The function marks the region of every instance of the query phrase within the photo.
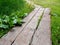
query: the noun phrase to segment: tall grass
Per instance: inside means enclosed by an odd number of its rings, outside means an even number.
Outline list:
[[[20,10],[23,6],[24,8],[25,1],[23,0],[0,0],[0,14],[3,15],[5,14],[8,15],[15,11]]]

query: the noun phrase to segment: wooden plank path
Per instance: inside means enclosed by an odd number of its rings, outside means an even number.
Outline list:
[[[50,23],[50,14],[49,16],[50,11],[47,7],[44,12],[43,17],[41,21],[37,30],[35,33],[34,37],[32,41],[31,45],[52,45],[51,40],[51,36]]]
[[[50,36],[51,38],[50,33],[51,35],[50,26],[50,17],[49,12],[50,14],[50,9],[46,8],[43,8],[39,6],[36,6],[34,10],[24,19],[23,20],[25,23],[20,27],[14,27],[12,30],[14,31],[10,31],[0,39],[0,45],[51,45],[51,43]],[[41,16],[42,16],[42,18],[39,25],[38,24],[38,22]],[[38,27],[36,26],[38,25]],[[36,28],[37,27],[37,30]]]
[[[35,11],[33,11],[22,21],[27,22],[21,26],[23,27],[15,27],[13,32],[9,31],[11,32],[7,32],[9,33],[2,37],[2,39],[0,41],[0,45],[7,45],[9,42],[10,44],[8,45],[11,45],[11,44],[15,39],[17,36],[24,28],[30,21],[35,15],[39,9],[39,7],[37,7],[33,10]],[[1,44],[1,42],[2,42],[2,43]],[[5,44],[4,43],[5,41]]]
[[[13,45],[29,45],[29,43],[34,32],[35,28],[36,28],[39,17],[42,15],[44,9],[42,8],[39,9],[39,10],[30,22],[24,29],[22,33],[21,31],[21,34],[18,36]]]

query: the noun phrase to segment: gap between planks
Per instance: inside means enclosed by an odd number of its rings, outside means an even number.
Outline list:
[[[48,8],[46,8],[44,12],[44,14],[42,20],[40,22],[38,29],[36,31],[32,41],[31,45],[52,45],[51,40],[51,35],[50,22],[50,17],[49,12],[50,14],[50,9]]]
[[[25,24],[25,26],[24,28],[23,31],[19,31],[19,33],[18,33],[16,36],[14,35],[13,37],[10,31],[10,33],[8,33],[9,35],[7,36],[7,38],[5,37],[2,38],[3,40],[2,42],[0,42],[0,45],[11,45],[12,42],[13,42],[13,40],[15,40],[15,42],[12,45],[29,45],[30,42],[31,40],[31,37],[32,37],[38,21],[38,18],[40,16],[39,13],[42,14],[40,11],[37,11],[38,12],[37,14],[35,13],[35,15],[33,16],[33,18],[30,19],[30,21],[28,20],[29,23]],[[50,33],[50,15],[49,15],[49,9],[48,8],[45,10],[42,20],[41,20],[40,24],[35,34],[34,35],[32,42],[31,42],[31,45],[51,45],[50,35],[51,33]],[[20,26],[19,29],[18,28],[16,28],[16,31],[17,29],[20,30]],[[28,19],[28,15],[26,19]],[[12,36],[12,38],[10,38],[10,36]],[[15,34],[15,32],[13,34]],[[46,23],[48,23],[46,24]],[[24,24],[23,25],[24,26]],[[20,33],[20,32],[22,32]],[[15,38],[14,37],[15,36]],[[37,15],[38,15],[38,16]],[[30,17],[30,16],[29,16]],[[36,18],[37,18],[37,19]],[[25,19],[24,19],[25,20]],[[33,23],[33,24],[32,24]],[[17,32],[16,33],[17,33]],[[10,34],[11,34],[11,35]],[[19,35],[18,34],[19,34]],[[17,36],[18,35],[18,36]],[[9,37],[9,38],[8,37]],[[48,38],[47,38],[48,37]],[[10,38],[10,39],[9,39]],[[16,39],[16,40],[15,39]],[[7,41],[7,42],[6,42]]]
[[[19,35],[16,39],[14,43],[11,45],[29,45],[31,38],[32,37],[37,25],[38,20],[41,15],[42,15],[44,8],[40,8],[38,12],[36,14],[32,19],[30,22]]]
[[[0,45],[11,45],[12,42],[16,39],[20,32],[21,33],[25,27],[31,20],[33,18],[40,8],[41,7],[37,7],[34,9],[35,10],[31,12],[23,21],[27,22],[21,26],[23,27],[18,27],[12,28],[15,30],[12,32],[10,31],[4,36],[0,39]]]

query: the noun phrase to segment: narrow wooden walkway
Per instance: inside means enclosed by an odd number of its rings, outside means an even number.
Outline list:
[[[24,19],[23,20],[25,23],[21,26],[23,27],[14,27],[12,30],[14,31],[10,31],[0,39],[0,45],[52,45],[51,42],[51,36],[50,23],[50,17],[49,12],[50,14],[50,9],[48,8],[44,8],[39,6],[35,6],[37,7]]]

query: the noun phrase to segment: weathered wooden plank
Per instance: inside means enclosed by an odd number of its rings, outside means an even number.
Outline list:
[[[13,31],[9,31],[8,34],[7,34],[0,39],[0,44],[3,45],[11,45],[11,43],[15,40],[17,36],[24,28],[31,20],[35,15],[39,9],[41,7],[37,7],[33,10],[35,11],[33,11],[22,21],[27,22],[23,24],[22,27],[17,27],[13,28]]]
[[[11,45],[11,42],[7,40],[3,39],[0,40],[0,45]],[[6,43],[6,41],[7,41],[7,42]]]
[[[19,35],[16,39],[14,43],[11,45],[29,45],[31,38],[36,28],[39,17],[42,15],[44,8],[40,8],[38,12],[36,14],[32,19],[30,22]]]
[[[44,12],[44,14],[39,26],[36,32],[35,33],[34,37],[32,41],[31,45],[51,45],[51,41],[50,36],[51,38],[50,34],[51,35],[50,22],[50,14],[49,16],[50,11],[47,7]]]

